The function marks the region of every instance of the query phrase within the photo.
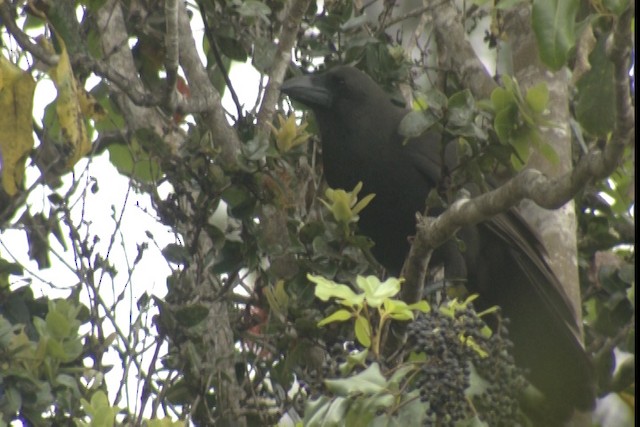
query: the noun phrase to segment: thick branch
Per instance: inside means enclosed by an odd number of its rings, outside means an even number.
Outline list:
[[[474,96],[478,99],[488,98],[492,92],[497,86],[476,54],[466,37],[466,33],[458,12],[453,1],[444,1],[435,5],[432,16],[436,34],[436,40],[439,47],[447,52],[451,67],[459,76],[465,87],[469,88]]]
[[[288,66],[291,60],[291,51],[295,43],[298,30],[303,16],[309,5],[310,0],[293,0],[290,5],[288,12],[283,22],[276,54],[269,75],[269,79],[258,115],[258,126],[259,132],[266,135],[269,129],[269,124],[272,121],[275,110],[275,106],[280,95],[280,88]]]
[[[177,78],[179,53],[178,26],[178,17],[179,11],[177,6],[178,0],[165,0],[165,22],[166,26],[165,43],[166,54],[165,59],[165,67],[167,75],[167,93],[168,103],[172,105],[176,97],[176,86]]]
[[[181,142],[182,138],[178,133],[166,134],[167,119],[156,109],[142,107],[147,104],[135,102],[133,98],[137,97],[139,101],[147,101],[152,105],[156,105],[147,93],[139,77],[132,53],[127,44],[127,33],[124,16],[120,4],[116,1],[112,0],[107,2],[95,13],[103,51],[108,58],[108,66],[103,62],[94,61],[88,57],[79,57],[82,61],[86,60],[92,69],[102,71],[115,79],[107,79],[118,89],[113,91],[118,95],[116,101],[121,109],[129,131],[134,131],[142,127],[151,128],[159,135],[163,135],[165,140],[175,146]]]
[[[179,52],[180,64],[184,71],[191,90],[191,97],[187,99],[182,98],[178,101],[186,101],[185,105],[209,107],[202,109],[203,115],[203,123],[211,132],[215,146],[221,150],[220,156],[226,168],[233,168],[237,163],[236,156],[240,152],[241,142],[235,131],[229,124],[226,119],[219,92],[215,89],[198,55],[193,37],[187,12],[185,5],[180,1],[178,22],[179,28]],[[178,102],[178,110],[182,112],[188,112],[182,108],[182,103]]]

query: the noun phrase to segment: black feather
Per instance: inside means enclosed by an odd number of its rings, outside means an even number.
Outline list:
[[[376,243],[372,251],[377,260],[393,274],[399,274],[409,249],[408,237],[415,234],[415,212],[423,212],[428,194],[443,178],[441,137],[438,133],[428,132],[407,142],[398,133],[398,126],[408,111],[393,104],[385,92],[367,75],[352,67],[338,67],[324,74],[298,77],[283,83],[283,92],[314,110],[321,136],[324,173],[328,184],[334,188],[352,189],[358,182],[363,181],[362,194],[375,193],[375,197],[367,208],[360,213],[359,228]],[[464,227],[458,234],[467,248],[461,253],[453,242],[447,243],[434,252],[433,259],[444,263],[446,277],[465,279],[470,292],[479,293],[478,308],[500,305],[505,316],[511,319],[510,329],[516,363],[530,371],[529,380],[547,396],[558,418],[567,418],[574,408],[585,410],[593,408],[595,398],[595,390],[591,363],[582,346],[575,314],[561,285],[545,259],[545,251],[540,239],[516,211],[512,209],[476,226]]]

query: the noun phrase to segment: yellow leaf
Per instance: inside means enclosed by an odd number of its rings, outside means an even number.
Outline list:
[[[6,193],[13,197],[23,184],[25,161],[34,144],[32,133],[32,117],[33,97],[36,83],[31,75],[23,71],[7,60],[4,56],[0,55],[0,112],[0,152],[2,156],[2,184]]]
[[[48,71],[55,84],[58,92],[56,103],[56,111],[61,131],[63,142],[68,148],[69,156],[66,162],[66,167],[71,168],[81,158],[90,152],[91,145],[85,123],[85,117],[82,110],[82,104],[84,96],[78,88],[77,82],[73,73],[64,41],[60,37],[56,37],[60,47],[59,60],[56,66],[53,67]]]
[[[106,113],[103,107],[96,100],[91,94],[82,88],[78,89],[78,99],[81,111],[84,116],[91,119],[100,120],[106,118]]]
[[[273,125],[269,124],[270,125],[275,138],[276,146],[280,152],[284,153],[299,145],[304,143],[309,139],[310,135],[305,130],[308,123],[304,123],[299,126],[296,125],[296,120],[294,115],[291,115],[285,119],[282,115],[278,114],[279,128],[276,129]]]
[[[335,219],[340,223],[347,224],[358,220],[357,214],[369,204],[374,195],[370,194],[366,196],[358,202],[358,194],[362,188],[362,182],[359,182],[350,193],[342,189],[327,189],[325,193],[327,201],[321,199],[321,201],[332,213]]]

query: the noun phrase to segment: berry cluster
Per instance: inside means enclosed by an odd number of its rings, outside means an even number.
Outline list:
[[[457,309],[454,315],[436,310],[417,318],[408,328],[408,344],[413,352],[425,354],[426,358],[420,365],[420,370],[415,383],[420,392],[421,400],[428,404],[425,425],[452,426],[458,421],[467,419],[476,414],[491,426],[517,425],[522,421],[517,399],[518,395],[526,383],[519,370],[514,366],[512,356],[508,353],[513,344],[508,340],[504,319],[489,338],[482,330],[485,325],[470,306]],[[471,364],[475,367],[480,376],[489,383],[483,392],[472,397],[473,409],[465,393],[470,386]]]

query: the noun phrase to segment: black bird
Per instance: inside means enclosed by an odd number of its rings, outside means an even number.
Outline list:
[[[392,103],[389,97],[369,76],[353,67],[339,66],[323,74],[295,77],[283,83],[282,92],[312,109],[320,132],[324,173],[329,187],[351,190],[358,182],[363,181],[362,194],[376,193],[374,199],[360,214],[359,229],[374,241],[373,255],[392,274],[399,274],[409,249],[408,237],[415,234],[415,212],[423,212],[428,193],[439,184],[443,175],[441,137],[437,132],[428,132],[405,143],[398,131],[399,123],[409,111]],[[547,396],[555,418],[568,418],[573,409],[588,410],[594,407],[595,393],[592,365],[582,346],[575,314],[559,281],[545,260],[545,250],[540,240],[514,208],[475,226],[464,227],[457,235],[466,243],[463,252],[451,241],[434,251],[433,260],[444,264],[446,278],[464,278],[469,291],[480,295],[475,306],[481,309],[495,305],[500,306],[504,315],[511,320],[510,329],[516,363],[529,371],[528,380]]]

